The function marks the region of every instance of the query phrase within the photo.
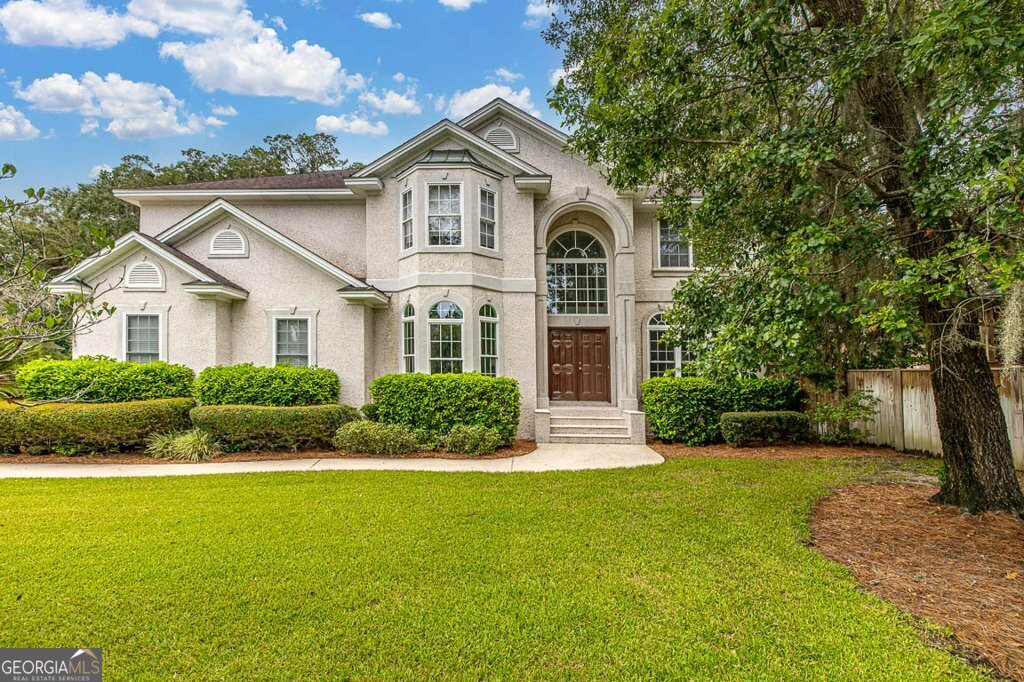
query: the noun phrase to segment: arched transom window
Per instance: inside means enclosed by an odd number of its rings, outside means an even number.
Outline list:
[[[548,250],[546,271],[547,287],[547,309],[549,314],[584,315],[603,315],[608,313],[608,259],[604,248],[595,236],[584,231],[574,230],[562,234],[553,241]]]
[[[441,301],[430,308],[428,314],[430,333],[430,374],[453,373],[463,373],[463,312],[459,306],[449,301]]]
[[[662,313],[657,313],[651,317],[648,323],[648,377],[659,377],[682,369],[685,364],[693,359],[690,353],[683,347],[666,345],[665,340],[669,327]]]

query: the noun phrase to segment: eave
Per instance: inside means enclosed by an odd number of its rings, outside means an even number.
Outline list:
[[[242,300],[246,300],[249,294],[245,290],[218,284],[210,284],[198,282],[182,284],[182,288],[189,293],[193,294],[198,298],[202,300],[214,300],[228,302]]]
[[[362,305],[367,307],[380,309],[388,306],[390,299],[387,295],[380,291],[372,288],[362,289],[346,289],[338,290],[338,296],[348,303],[354,305]]]
[[[306,189],[300,190],[258,189],[232,190],[228,189],[214,190],[210,189],[194,190],[114,190],[114,196],[132,205],[141,206],[143,202],[174,203],[194,203],[202,201],[212,201],[218,198],[235,199],[243,199],[253,201],[338,201],[359,199],[362,195],[348,188],[341,189]]]

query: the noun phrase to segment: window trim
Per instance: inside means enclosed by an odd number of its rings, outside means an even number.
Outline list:
[[[400,346],[399,369],[400,373],[416,373],[417,357],[416,308],[411,302],[407,302],[402,307],[399,318]],[[412,354],[406,353],[406,325],[409,325],[412,332]],[[407,315],[407,311],[411,311],[411,315]],[[408,368],[411,360],[411,370]]]
[[[408,187],[400,193],[399,202],[399,253],[403,254],[414,250],[416,245],[415,212],[414,204],[415,196],[412,187]],[[410,244],[407,248],[405,245],[405,234],[404,230],[406,222],[409,222],[410,238]],[[407,195],[409,198],[409,217],[407,221],[404,216],[405,200]]]
[[[313,309],[290,309],[271,309],[266,311],[268,323],[267,327],[268,333],[267,343],[268,351],[267,361],[269,366],[273,367],[277,365],[277,319],[306,319],[308,323],[308,336],[307,340],[308,356],[308,367],[317,367],[317,350],[318,346],[317,329],[317,322],[319,310]]]
[[[651,331],[667,331],[669,327],[667,324],[653,324],[654,318],[664,315],[665,310],[659,310],[647,316],[644,328],[644,378],[648,379],[652,378],[651,369]],[[683,350],[681,346],[676,346],[672,348],[674,355],[674,370],[679,371],[687,364],[683,360]]]
[[[661,228],[664,221],[660,219],[655,219],[653,233],[654,233],[653,254],[654,258],[653,271],[656,275],[658,274],[669,275],[679,273],[691,273],[696,270],[694,254],[693,243],[691,239],[687,239],[690,266],[665,266],[661,265]]]
[[[501,348],[501,312],[493,302],[485,301],[476,307],[477,335],[476,343],[477,351],[477,365],[476,370],[483,374],[484,358],[494,358],[495,372],[493,376],[502,376]],[[494,324],[494,355],[484,355],[483,350],[484,337],[482,325],[486,323]],[[495,313],[493,317],[483,315],[482,311],[485,306],[491,307]]]
[[[166,291],[166,275],[162,266],[154,260],[146,258],[129,266],[125,271],[122,289],[126,291],[141,292],[162,292]],[[159,277],[159,284],[152,286],[133,286],[129,284],[131,274],[135,269],[144,264],[152,265],[156,270]]]
[[[453,361],[457,358],[434,358],[433,353],[433,337],[432,330],[433,326],[460,326],[460,355],[458,359],[461,375],[473,370],[472,366],[467,369],[468,362],[466,357],[468,341],[466,335],[465,324],[467,320],[466,307],[449,298],[443,298],[431,303],[426,307],[427,333],[426,343],[427,367],[429,375],[434,375],[433,362]],[[463,316],[459,319],[432,319],[429,312],[441,303],[449,303],[459,308]],[[453,373],[451,372],[439,372],[438,374]]]
[[[425,185],[424,200],[424,220],[423,225],[425,241],[424,248],[437,250],[452,249],[465,249],[467,245],[466,224],[466,206],[465,181],[427,181]],[[460,202],[460,244],[431,244],[430,233],[430,188],[435,187],[459,186]]]
[[[167,361],[168,334],[167,321],[167,313],[170,306],[147,306],[118,306],[120,313],[119,319],[120,331],[119,335],[120,341],[119,360],[127,362],[128,350],[128,330],[127,317],[132,316],[140,316],[149,315],[158,317],[158,361]]]
[[[478,221],[477,240],[480,248],[489,252],[496,253],[500,251],[499,231],[500,221],[499,219],[500,213],[498,201],[498,194],[495,190],[483,185],[478,185],[478,201],[477,205]],[[483,216],[483,197],[486,192],[491,196],[494,213],[493,219],[489,221],[492,225],[494,246],[485,246],[483,243],[483,224],[485,219]]]

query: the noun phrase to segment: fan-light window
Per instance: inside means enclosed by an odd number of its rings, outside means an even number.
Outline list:
[[[485,137],[486,141],[498,147],[507,151],[514,151],[518,149],[518,142],[514,133],[504,126],[497,126],[488,131]]]
[[[554,240],[548,250],[546,268],[547,290],[547,310],[549,314],[588,315],[608,315],[608,261],[605,250],[596,237],[586,232],[576,230],[564,233]]]
[[[219,257],[243,257],[247,255],[247,245],[245,239],[241,233],[233,229],[224,229],[215,234],[211,241],[210,248],[210,256]]]
[[[163,275],[161,269],[156,264],[149,261],[143,261],[132,266],[126,274],[124,288],[131,290],[143,290],[154,291],[163,289]]]

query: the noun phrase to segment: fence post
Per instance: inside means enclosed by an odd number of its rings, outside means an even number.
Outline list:
[[[894,392],[893,406],[894,426],[894,437],[892,445],[896,450],[901,452],[905,450],[905,404],[903,386],[903,370],[898,368],[893,371],[893,379],[892,384]]]

